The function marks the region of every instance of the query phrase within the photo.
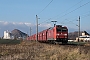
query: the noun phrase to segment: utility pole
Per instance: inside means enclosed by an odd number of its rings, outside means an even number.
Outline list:
[[[80,15],[79,18],[78,22],[79,22],[78,27],[79,31],[78,29],[78,41],[79,43],[80,31]]]
[[[54,28],[55,26],[57,21],[50,21],[54,23]]]
[[[37,14],[36,16],[36,41],[38,41],[38,19],[41,19],[39,18],[38,18]]]
[[[79,17],[78,24],[79,22],[78,26],[79,28],[78,35],[78,42],[80,42],[79,38],[80,36],[80,15]],[[81,54],[81,47],[79,45],[79,54]]]
[[[32,30],[30,26],[30,28],[30,35],[31,37],[31,32]]]

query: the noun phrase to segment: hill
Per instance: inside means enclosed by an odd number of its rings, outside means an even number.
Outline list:
[[[78,38],[78,31],[74,31],[76,32],[71,32],[68,34],[68,38],[71,39],[76,39],[77,36]],[[80,36],[81,36],[83,32],[87,35],[90,35],[90,34],[85,31],[80,31]]]
[[[11,33],[14,37],[18,38],[19,37],[27,37],[27,34],[17,29],[15,29],[11,31]]]

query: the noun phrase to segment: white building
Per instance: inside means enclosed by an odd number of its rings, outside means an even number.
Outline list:
[[[4,35],[3,39],[14,39],[14,38],[8,30],[6,31],[4,31]]]
[[[90,37],[87,33],[86,35],[83,31],[82,36],[79,37],[79,41],[88,42],[90,41]],[[78,41],[78,37],[76,37],[76,41]]]

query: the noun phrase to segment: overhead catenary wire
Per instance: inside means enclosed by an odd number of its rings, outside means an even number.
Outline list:
[[[58,18],[57,19],[61,18],[73,12],[86,5],[90,3],[90,1],[82,5],[71,11]]]
[[[90,16],[90,11],[86,12],[89,14],[85,14],[81,15],[83,17],[81,18],[85,18],[89,16]]]
[[[38,24],[41,24],[47,22],[49,20],[51,20],[51,18],[50,18]]]
[[[61,24],[68,24],[69,23],[70,24],[71,23],[75,25],[76,25],[73,21],[75,20],[70,21],[72,20],[68,19],[70,20],[66,19],[64,20],[68,22],[61,22]]]
[[[73,12],[86,5],[90,3],[90,1],[82,5],[71,11],[58,18],[56,20],[69,14]],[[46,22],[47,21],[53,19],[51,18],[49,19],[48,19],[41,23],[41,24]],[[76,5],[83,1],[84,0],[80,0],[82,1],[79,1]],[[74,4],[71,8],[75,6]],[[68,8],[66,11],[69,10]],[[90,14],[86,15],[89,16],[89,15]],[[61,21],[64,22],[64,21],[65,20]],[[71,22],[70,20],[69,22]],[[73,22],[73,24],[74,24],[74,23]]]
[[[77,5],[83,1],[84,0],[81,0],[75,4],[66,10],[59,14],[53,17],[54,18],[60,15],[61,14],[62,14],[68,11]]]
[[[65,16],[73,12],[86,5],[90,3],[90,1],[86,3],[73,10],[60,17],[60,18]],[[90,13],[82,17],[83,18],[90,16]],[[74,22],[67,20],[70,22],[77,26],[77,24],[73,23]],[[59,19],[59,18],[58,17],[58,19]],[[64,22],[64,21],[63,20],[63,22]]]
[[[44,9],[41,10],[38,14],[38,15],[42,13],[53,1],[54,0],[51,0],[48,5],[46,5]]]
[[[86,5],[90,3],[90,1],[86,3],[73,10],[60,17],[56,19],[58,19],[61,18],[73,12]],[[66,20],[61,21],[64,22]]]
[[[76,26],[78,26],[78,24],[74,24],[76,23],[72,21],[77,21],[79,20],[75,19],[71,21],[67,19],[64,20],[68,20],[69,25],[71,23]],[[85,18],[89,16],[90,16],[90,13],[87,12],[90,12],[90,11],[86,12],[89,14],[80,15],[83,17],[81,18]],[[84,31],[86,29],[81,28],[80,29]],[[67,24],[65,22],[62,24]]]
[[[69,24],[69,22],[76,25],[73,21],[75,21],[78,19],[74,18],[74,19],[70,20],[72,19],[66,19],[61,22],[61,23],[65,24],[64,21],[68,21]],[[90,11],[89,11],[87,12],[86,12],[82,14],[81,15],[82,18],[86,18],[86,17],[90,16]],[[89,14],[84,14],[87,13]]]
[[[74,5],[63,12],[51,18],[46,20],[43,22],[41,23],[43,23],[56,17],[63,13],[64,13],[77,5],[83,1],[84,0],[80,0],[78,3],[74,4]],[[42,12],[44,10],[43,8]],[[52,1],[51,0],[51,2],[52,2]]]

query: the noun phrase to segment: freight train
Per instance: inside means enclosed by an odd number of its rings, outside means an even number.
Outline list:
[[[36,36],[36,34],[32,35],[27,38],[27,40],[36,40],[36,38],[37,36],[38,37],[38,41],[41,42],[47,42],[54,43],[58,42],[67,43],[68,41],[68,28],[65,26],[59,25],[55,25],[55,26],[42,31],[37,34],[39,35]]]

